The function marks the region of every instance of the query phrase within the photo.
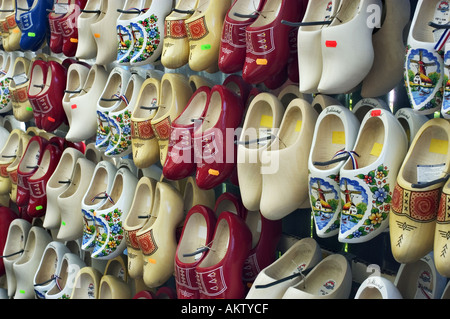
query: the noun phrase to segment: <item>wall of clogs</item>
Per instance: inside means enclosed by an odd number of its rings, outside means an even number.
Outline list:
[[[0,299],[449,299],[450,267],[448,244],[450,229],[450,155],[449,68],[450,2],[433,0],[0,0],[0,249]]]

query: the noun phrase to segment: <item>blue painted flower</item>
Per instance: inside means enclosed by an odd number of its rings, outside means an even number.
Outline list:
[[[373,196],[376,200],[376,201],[380,202],[384,202],[387,196],[387,193],[384,188],[377,188],[379,189],[375,191]]]
[[[157,33],[155,29],[151,29],[148,34],[150,38],[153,38],[157,36]]]
[[[118,224],[114,224],[111,228],[111,232],[115,234],[119,233],[121,229],[121,228]]]
[[[357,230],[354,232],[353,231],[353,235],[355,238],[359,238],[362,234],[361,231]]]
[[[124,126],[122,129],[124,134],[129,134],[131,133],[131,129],[130,126]]]

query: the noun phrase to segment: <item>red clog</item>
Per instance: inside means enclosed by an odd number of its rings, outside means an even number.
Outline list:
[[[177,295],[176,291],[172,288],[167,286],[163,286],[163,287],[158,288],[155,295],[156,299],[177,299]]]
[[[28,180],[30,195],[27,210],[27,214],[31,217],[36,218],[44,216],[46,212],[47,202],[47,196],[46,189],[47,183],[55,170],[58,164],[62,154],[62,152],[58,146],[49,143],[45,148],[41,158],[42,158],[38,169]]]
[[[41,128],[50,133],[55,130],[66,121],[66,115],[64,111],[62,102],[64,97],[67,77],[67,69],[56,61],[47,61],[47,75],[44,88],[35,97],[35,102],[41,113]]]
[[[276,258],[276,250],[282,234],[282,224],[281,220],[272,221],[265,218],[262,215],[259,211],[253,211],[247,213],[245,221],[251,231],[253,238],[253,246],[244,264],[242,276],[244,282],[251,283],[255,280],[260,271],[274,262]]]
[[[284,20],[291,22],[300,22],[303,16],[303,6],[301,2],[297,0],[274,0],[266,2],[257,20],[246,29],[246,37],[247,41],[246,56],[242,75],[245,81],[252,84],[261,83],[278,73],[287,63],[290,57],[290,48],[289,37],[292,27],[281,22]]]
[[[212,239],[216,223],[216,218],[213,211],[207,207],[202,205],[196,205],[190,209],[185,219],[182,232],[177,247],[175,258],[175,274],[176,288],[178,299],[200,299],[199,287],[197,285],[195,268],[203,259],[206,255],[205,250],[196,250],[203,247],[208,247]]]
[[[229,192],[225,192],[220,195],[217,199],[215,205],[214,210],[216,218],[218,218],[222,212],[227,212],[225,211],[231,212],[236,214],[240,217],[245,220],[247,214],[247,210],[244,206],[242,202],[240,197]]]
[[[45,85],[47,78],[47,62],[43,60],[37,59],[33,62],[31,67],[29,84],[27,92],[28,99],[32,107],[36,128],[42,129],[41,123],[42,113],[39,105],[36,100],[37,96],[42,90]]]
[[[17,214],[11,209],[6,207],[0,207],[0,250],[3,256],[3,254],[4,248],[7,240],[9,228],[11,223],[14,219],[18,218]],[[0,277],[4,275],[5,275],[5,269],[3,261],[3,258],[0,258]]]
[[[242,77],[236,74],[234,74],[227,76],[222,85],[234,92],[239,96],[240,96],[243,102],[247,101],[248,97],[250,93],[253,88],[253,86],[244,81]]]
[[[78,33],[77,20],[82,10],[86,7],[87,0],[70,0],[68,7],[69,9],[62,19],[58,20],[61,27],[63,41],[62,48],[62,52],[65,56],[70,57],[74,57],[78,46]]]
[[[252,236],[250,231],[244,220],[235,214],[230,212],[222,212],[217,221],[211,246],[204,259],[196,267],[197,279],[197,283],[200,293],[200,299],[241,299],[245,297],[245,288],[242,279],[242,272],[245,261],[249,254],[251,247]]]
[[[266,0],[253,1],[243,0],[234,0],[225,17],[222,33],[218,65],[221,72],[230,74],[241,71],[244,65],[246,53],[246,28],[254,22],[258,17],[259,11],[261,11]],[[254,4],[254,7],[249,6]]]
[[[62,33],[62,29],[60,24],[60,20],[64,17],[64,14],[54,12],[50,12],[48,16],[49,28],[50,33],[49,46],[50,49],[53,53],[58,54],[62,53],[63,39]]]
[[[29,178],[37,171],[39,166],[41,163],[42,155],[46,146],[48,145],[48,141],[46,139],[39,136],[33,136],[29,141],[29,142],[17,169],[17,190],[16,203],[18,207],[27,206],[29,201],[30,194],[29,185]]]
[[[282,67],[280,71],[264,81],[264,85],[269,89],[271,90],[275,90],[279,88],[284,84],[285,84],[288,79],[288,66],[287,64]]]
[[[221,85],[215,85],[211,90],[211,96],[209,106],[202,124],[194,133],[194,147],[197,164],[196,177],[196,181],[199,188],[204,189],[211,189],[223,182],[231,175],[236,164],[236,146],[234,143],[234,137],[235,131],[242,121],[243,107],[243,102],[234,92]]]
[[[62,137],[54,136],[49,139],[49,143],[54,145],[58,147],[63,153],[66,148],[71,147],[76,149],[79,151],[84,154],[86,149],[86,146],[84,142],[71,142],[67,141],[65,138]]]
[[[170,180],[179,180],[187,177],[193,174],[196,169],[196,165],[194,156],[193,139],[193,134],[195,129],[201,122],[205,114],[209,104],[210,96],[210,87],[204,86],[196,90],[192,96],[184,109],[178,117],[171,123],[171,133],[166,160],[163,166],[163,173],[164,177]]]

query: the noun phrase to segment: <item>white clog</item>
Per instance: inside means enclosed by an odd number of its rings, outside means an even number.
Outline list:
[[[81,93],[71,99],[71,104],[65,104],[64,110],[69,121],[69,128],[66,137],[67,141],[76,142],[84,141],[96,135],[97,129],[97,103],[105,87],[109,75],[103,66],[98,65],[94,65],[90,68],[82,87]]]
[[[298,30],[297,41],[298,45],[297,49],[299,68],[299,86],[300,92],[312,94],[318,92],[318,87],[322,74],[323,61],[322,54],[322,30],[327,27],[335,16],[339,6],[340,0],[320,0],[318,1],[309,1],[302,23]]]
[[[46,293],[54,287],[57,283],[58,277],[61,271],[61,265],[63,258],[65,254],[70,252],[69,250],[63,243],[55,241],[51,241],[46,247],[43,253],[37,270],[34,276],[33,280],[34,288],[36,295],[37,299],[46,299]]]
[[[123,226],[123,222],[129,212],[133,199],[138,181],[137,177],[128,168],[119,168],[116,173],[110,190],[108,194],[108,199],[103,205],[96,209],[96,214],[94,215],[96,232],[93,250],[91,254],[91,258],[111,260],[123,252],[126,247],[126,243]]]
[[[96,164],[83,157],[79,157],[74,167],[70,185],[57,197],[56,201],[60,214],[60,226],[57,235],[57,239],[62,240],[73,240],[82,238],[83,232],[83,216],[81,213],[81,204],[83,197],[86,193],[93,175]]]
[[[406,264],[402,263],[395,278],[394,283],[397,288],[400,292],[404,299],[440,299],[447,283],[447,278],[438,273],[435,267],[433,253],[429,253],[417,261]]]
[[[131,290],[129,285],[123,281],[111,275],[104,275],[101,279],[99,285],[98,299],[131,299]]]
[[[322,254],[319,244],[312,238],[303,238],[295,243],[274,262],[262,270],[258,275],[246,296],[246,299],[281,299],[288,288],[299,283],[303,272],[313,269],[322,259]]]
[[[312,106],[317,112],[319,114],[327,107],[331,105],[342,105],[342,103],[338,100],[333,97],[327,95],[321,94],[317,94],[311,103]]]
[[[238,138],[237,157],[237,171],[243,205],[249,210],[254,211],[259,211],[262,191],[261,158],[262,152],[269,147],[280,126],[283,117],[284,109],[282,103],[278,100],[276,96],[270,93],[261,93],[254,98],[249,106],[244,122],[241,134]]]
[[[98,21],[100,17],[102,4],[103,0],[87,0],[86,4],[84,8],[79,15],[77,20],[78,36],[78,42],[77,49],[75,54],[76,58],[81,59],[95,59],[97,52],[97,46],[94,35],[91,31],[90,26]]]
[[[354,149],[349,153],[345,153],[350,156],[340,170],[340,179],[341,199],[343,203],[338,241],[348,243],[355,243],[366,242],[383,232],[389,226],[389,212],[397,176],[407,151],[408,145],[406,134],[392,112],[381,109],[373,109],[363,118]]]
[[[301,207],[304,202],[308,200],[308,160],[311,148],[317,116],[317,112],[313,109],[309,103],[302,99],[294,99],[288,106],[283,116],[278,133],[267,149],[263,150],[261,154],[261,163],[262,188],[260,204],[260,211],[263,216],[270,220],[279,220],[283,218]],[[274,195],[283,190],[283,200]],[[292,160],[298,165],[291,166]]]
[[[45,299],[70,299],[70,298],[75,287],[75,279],[79,271],[86,266],[85,262],[77,255],[69,252],[64,255],[60,263],[60,268],[57,276],[55,281],[55,285],[49,290],[45,293]]]
[[[419,113],[427,115],[440,110],[442,105],[442,93],[444,69],[443,57],[440,52],[435,50],[435,45],[443,31],[435,29],[428,24],[431,22],[440,26],[449,22],[448,5],[447,1],[435,0],[429,1],[419,0],[417,3],[408,36],[407,43],[407,49],[404,70],[405,85],[412,109]]]
[[[122,1],[114,1],[102,0],[100,8],[100,13],[98,18],[95,22],[90,24],[90,29],[97,46],[96,59],[96,64],[106,66],[114,62],[117,57],[117,51],[118,45],[116,32],[111,32],[110,28],[116,26],[116,21],[120,14],[118,10],[122,9],[123,3]]]
[[[81,211],[83,215],[84,224],[83,225],[83,235],[82,246],[83,250],[91,251],[94,247],[96,232],[95,222],[94,219],[96,210],[98,209],[108,200],[114,178],[117,171],[116,167],[112,163],[105,161],[101,161],[96,166],[94,171],[88,188],[82,199],[81,206]]]
[[[319,237],[324,238],[336,235],[339,231],[340,217],[342,206],[340,198],[339,173],[345,162],[345,156],[343,156],[339,162],[339,152],[349,152],[353,150],[360,126],[359,122],[355,115],[347,108],[339,105],[332,105],[324,109],[319,116],[316,123],[312,145],[308,160],[309,178],[309,195],[316,232]]]
[[[32,226],[29,232],[23,255],[13,264],[14,274],[16,281],[16,289],[14,299],[35,299],[35,293],[33,284],[33,280],[40,263],[41,258],[47,245],[52,241],[50,234],[44,229],[38,226]]]
[[[144,79],[137,74],[132,74],[128,82],[123,95],[125,97],[121,103],[115,109],[108,113],[108,117],[110,132],[109,144],[104,152],[106,156],[113,157],[124,157],[131,153],[132,150],[131,119],[135,107],[140,107],[136,104],[140,101],[140,95],[139,95]]]
[[[322,36],[321,40],[322,48],[323,64],[322,75],[318,87],[318,92],[326,94],[343,94],[354,90],[368,74],[372,67],[374,59],[374,51],[372,41],[372,35],[375,25],[372,21],[373,17],[373,7],[382,8],[382,0],[341,0],[337,13],[332,22],[328,27],[322,30]],[[355,47],[355,43],[359,44]]]
[[[401,108],[394,114],[404,129],[407,135],[409,146],[412,142],[419,129],[430,119],[426,116],[415,112],[410,108]]]
[[[24,251],[29,233],[32,226],[31,223],[23,219],[17,218],[11,222],[9,228],[7,237],[2,255],[5,256],[3,259],[6,275],[7,293],[10,298],[13,297],[16,291],[16,280],[14,272],[13,266],[16,261],[20,259]]]
[[[47,204],[45,217],[43,225],[45,229],[55,229],[59,228],[61,223],[60,210],[57,201],[58,196],[64,192],[72,183],[74,169],[78,158],[83,157],[83,153],[76,149],[71,147],[67,147],[62,154],[58,164],[53,173],[46,184]]]
[[[8,195],[11,191],[12,184],[7,171],[7,167],[12,163],[13,163],[17,156],[17,151],[19,144],[21,135],[24,134],[23,131],[15,129],[9,134],[7,138],[3,140],[5,143],[2,148],[0,152],[0,195]],[[5,138],[2,135],[0,138]]]
[[[403,299],[400,292],[394,284],[393,282],[386,278],[374,275],[370,276],[362,282],[355,295],[354,299]]]
[[[285,299],[348,299],[350,295],[352,286],[352,274],[350,264],[344,256],[339,254],[333,254],[326,257],[320,262],[296,285],[288,288],[282,298]]]
[[[89,143],[86,145],[85,154],[85,158],[87,159],[96,165],[101,161],[102,161],[102,153],[95,147],[95,143]]]
[[[109,74],[106,85],[97,103],[97,127],[96,146],[99,150],[104,151],[106,150],[109,144],[109,140],[111,137],[111,129],[109,123],[109,113],[115,111],[124,101],[128,101],[125,95],[128,83],[132,74],[131,72],[120,67],[115,67]]]

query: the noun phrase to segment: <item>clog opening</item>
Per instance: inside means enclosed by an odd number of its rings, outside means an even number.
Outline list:
[[[449,141],[448,134],[444,128],[434,125],[435,126],[430,126],[423,131],[416,141],[415,145],[411,146],[409,155],[402,171],[402,176],[405,181],[416,184],[418,181],[418,175],[417,171],[419,165],[440,165],[445,164],[441,172],[446,172],[448,168],[448,157],[449,151],[448,147]],[[446,145],[445,147],[437,145]]]
[[[278,138],[276,141],[278,145],[277,145],[280,150],[287,148],[295,143],[300,137],[303,121],[303,113],[300,107],[292,107],[287,110],[287,112],[284,116],[284,119],[279,131]],[[275,142],[272,141],[271,148],[273,148]]]
[[[237,2],[233,4],[233,5],[229,11],[228,16],[232,19],[236,21],[245,21],[249,19],[245,17],[241,17],[234,15],[236,13],[245,15],[249,15],[253,14],[257,11],[260,6],[261,0],[238,0]]]
[[[221,95],[218,91],[214,91],[211,95],[209,106],[202,124],[201,127],[202,132],[204,132],[214,127],[219,120],[220,116],[222,112],[222,103],[223,103]]]
[[[330,18],[330,14],[336,10],[336,8],[331,8],[331,12],[328,9],[331,2],[328,0],[318,0],[314,1],[310,1],[308,4],[308,11],[303,20],[303,22],[329,21],[331,17]],[[325,27],[322,25],[307,25],[299,27],[301,31],[313,31],[320,30]]]
[[[195,213],[190,216],[185,225],[184,234],[179,243],[178,254],[178,259],[183,263],[193,263],[202,257],[205,253],[200,252],[197,254],[190,256],[183,256],[186,254],[191,254],[208,244],[207,242],[207,226],[206,221],[203,215],[199,213]]]
[[[24,143],[25,144],[28,141],[25,136],[21,136],[17,146],[16,156],[13,162],[8,166],[7,171],[10,172],[14,170],[16,170],[22,159],[23,154],[25,147]]]
[[[85,157],[89,160],[95,164],[97,164],[100,160],[101,156],[100,154],[93,144],[89,144],[86,148],[85,153]]]
[[[58,285],[54,285],[48,292],[48,295],[55,295],[61,292],[65,288],[69,274],[73,272],[75,269],[70,267],[72,266],[68,264],[68,260],[69,259],[65,258],[62,261],[60,271],[58,275]]]
[[[291,275],[295,272],[297,272],[304,267],[309,267],[310,260],[315,253],[315,249],[310,245],[306,243],[299,243],[294,249],[290,249],[283,254],[277,261],[268,267],[267,267],[265,271],[268,276],[276,280],[284,278]]]
[[[162,81],[161,88],[161,93],[160,104],[157,112],[155,116],[155,119],[159,119],[164,117],[164,116],[170,112],[172,105],[174,102],[174,93],[176,92],[173,92],[174,88],[170,79],[166,79]]]
[[[113,293],[112,289],[113,289],[110,284],[109,281],[105,280],[102,280],[99,289],[99,299],[114,299],[113,297]],[[103,279],[105,279],[104,277]]]
[[[353,109],[353,112],[361,124],[365,116],[373,107],[368,105],[364,105],[364,104],[360,106],[356,109]]]
[[[346,148],[345,128],[341,118],[334,114],[330,113],[322,119],[317,129],[317,136],[312,151],[312,162],[329,162],[337,152],[345,148]],[[319,165],[314,165],[317,170],[328,170],[334,168],[340,164],[338,163],[333,163],[325,166]]]
[[[336,17],[333,21],[332,25],[338,25],[346,23],[350,21],[357,16],[358,13],[360,9],[360,5],[362,4],[362,1],[358,0],[342,0],[337,12]]]
[[[72,177],[72,173],[74,166],[74,159],[71,153],[65,152],[60,159],[57,167],[53,173],[47,184],[50,188],[58,188],[63,187],[68,184],[60,183],[70,180]]]
[[[81,272],[74,287],[72,298],[73,299],[96,299],[97,297],[98,288],[98,284],[91,274],[86,272]]]
[[[372,164],[383,154],[385,141],[385,133],[386,129],[384,124],[380,117],[370,117],[365,123],[360,132],[357,143],[353,151],[360,156],[355,156],[358,164],[358,168],[363,168]],[[346,170],[350,170],[355,169],[351,160],[349,158],[343,168]]]
[[[107,189],[108,185],[108,173],[105,167],[99,167],[97,171],[95,173],[91,182],[91,185],[88,191],[85,196],[84,200],[84,204],[89,206],[97,204],[103,200],[103,199],[94,198],[100,193],[103,192]]]
[[[30,96],[34,96],[38,94],[41,90],[42,89],[38,86],[41,85],[45,82],[43,69],[42,68],[39,64],[34,64],[32,71],[31,80],[31,82],[28,89],[28,95]]]
[[[110,101],[109,99],[115,99],[119,98],[115,95],[119,95],[121,94],[122,78],[121,74],[118,72],[114,72],[110,77],[107,84],[106,88],[99,101],[99,105],[102,107],[106,108],[110,108],[115,107],[118,103],[118,101],[114,100]]]
[[[48,171],[51,161],[51,153],[50,149],[46,149],[43,154],[42,159],[38,168],[34,174],[30,177],[30,180],[36,180],[40,179],[46,175]]]
[[[206,92],[202,91],[195,94],[191,101],[186,108],[176,120],[176,124],[183,125],[189,125],[193,124],[192,120],[199,120],[203,114],[204,111],[207,106],[208,96]]]
[[[91,67],[85,80],[82,87],[82,91],[80,92],[79,96],[82,96],[86,94],[90,91],[94,84],[97,76],[97,71],[95,67],[96,66],[92,67]]]
[[[74,195],[79,188],[80,184],[80,181],[82,173],[81,165],[78,162],[75,166],[73,173],[71,182],[68,188],[61,194],[60,194],[59,198],[63,199],[68,198]],[[54,183],[57,183],[56,179]]]
[[[76,69],[72,69],[69,74],[67,78],[67,88],[65,88],[69,91],[76,91],[80,89],[82,84],[81,82],[80,75]],[[67,91],[64,95],[63,102],[69,102],[72,97],[74,96],[73,93],[68,93]]]
[[[384,299],[379,289],[378,289],[374,287],[366,287],[361,293],[359,296],[359,299]]]
[[[210,247],[210,252],[206,256],[199,266],[203,268],[204,267],[210,267],[215,265],[219,263],[225,256],[227,252],[230,241],[230,228],[228,223],[226,219],[221,219],[218,223],[215,230],[214,239]]]
[[[215,214],[217,218],[220,214],[221,213],[227,211],[235,214],[238,215],[238,210],[236,206],[231,200],[225,199],[226,200],[221,200],[217,205],[215,210]]]
[[[38,243],[36,238],[36,234],[33,228],[29,232],[25,246],[24,251],[20,258],[16,261],[15,265],[22,265],[30,261],[34,254],[36,247]]]
[[[37,273],[34,280],[36,284],[40,284],[44,283],[52,278],[52,277],[56,272],[57,255],[55,249],[54,251],[53,247],[48,247],[45,252],[40,265]],[[48,285],[48,282],[47,284],[44,285]]]
[[[261,12],[262,14],[256,19],[254,23],[251,24],[251,27],[257,28],[260,27],[267,25],[273,22],[279,15],[279,11],[280,11],[284,1],[280,0],[275,0],[271,1],[267,1],[263,7]]]
[[[114,111],[116,112],[121,111],[127,108],[129,104],[131,97],[132,98],[134,91],[136,88],[135,81],[137,80],[134,78],[130,78],[132,79],[128,82],[124,96],[128,98],[130,100],[127,102],[126,102],[122,100],[120,104],[118,106]]]
[[[126,280],[127,267],[124,263],[124,260],[120,257],[118,257],[113,259],[109,260],[105,269],[104,275],[109,275],[122,280]]]
[[[8,238],[4,250],[3,255],[12,255],[4,259],[10,261],[18,260],[21,255],[19,254],[13,254],[24,249],[25,247],[25,239],[24,230],[18,224],[12,224],[8,232]]]
[[[26,75],[27,71],[25,64],[28,62],[25,62],[24,58],[16,58],[15,64],[14,67],[14,75],[12,76],[22,75],[20,74]],[[14,83],[14,81],[13,81],[10,83]],[[1,66],[1,62],[0,60],[0,64]],[[19,82],[18,84],[20,84]]]
[[[41,96],[49,91],[51,83],[52,83],[53,77],[53,73],[49,63],[49,66],[47,70],[46,79],[44,82],[44,86],[42,90],[40,91],[39,95]]]
[[[106,209],[108,209],[114,206],[121,197],[124,189],[124,184],[123,175],[121,174],[117,174],[113,182],[113,186],[111,191],[109,195],[112,199],[114,202],[107,200],[103,206],[102,205],[101,210]]]
[[[244,129],[240,138],[240,142],[250,142],[243,146],[249,149],[256,149],[264,147],[268,144],[266,140],[267,137],[274,133],[272,131],[274,123],[273,120],[274,114],[270,102],[263,99],[256,100],[258,101],[253,101],[254,105],[250,105],[248,112],[251,113],[247,115],[244,124]],[[262,141],[253,143],[250,141],[261,139]]]
[[[38,163],[40,156],[40,145],[38,141],[34,140],[29,143],[22,160],[19,165],[19,170],[24,173],[31,172],[33,171],[38,164]]]
[[[90,11],[96,11],[101,9],[101,2],[105,2],[104,1],[98,0],[91,0],[87,1],[87,2],[83,12],[82,10],[81,12],[78,19],[86,19],[94,17],[97,14],[89,12]]]
[[[399,278],[396,279],[397,283],[396,285],[401,295],[405,299],[415,299],[416,295],[420,289],[427,287],[430,291],[434,291],[434,287],[429,284],[431,283],[425,283],[422,278],[424,274],[428,274],[428,276],[432,276],[433,272],[429,265],[424,260],[420,260],[414,263],[410,263],[406,265]]]
[[[140,15],[139,14],[130,12],[128,11],[133,11],[140,12],[132,9],[140,9],[140,6],[142,2],[141,0],[127,0],[122,9],[126,12],[121,12],[118,18],[118,23],[122,22],[119,20],[130,20],[135,18]]]
[[[152,110],[148,110],[141,107],[141,106],[150,107],[157,107],[159,102],[159,92],[157,87],[154,83],[150,82],[145,84],[145,86],[141,89],[141,93],[139,101],[135,108],[133,113],[133,117],[137,118],[148,119],[153,118],[157,112],[157,109]]]
[[[334,291],[340,286],[343,281],[346,270],[343,264],[334,259],[325,260],[316,266],[313,271],[304,279],[294,287],[309,294],[316,295],[320,295],[332,293]],[[327,288],[331,283],[333,286],[332,290]]]
[[[127,216],[125,223],[127,227],[131,227],[142,226],[145,224],[146,219],[139,217],[142,216],[150,216],[152,208],[153,198],[153,192],[148,183],[140,183],[137,188],[132,206],[128,215]]]
[[[411,141],[411,128],[408,122],[405,118],[401,117],[399,117],[398,120],[405,132],[407,136],[407,140],[410,141]]]
[[[6,144],[1,151],[0,156],[5,156],[4,159],[8,161],[7,162],[11,161],[12,162],[14,158],[12,158],[9,160],[5,157],[14,156],[15,156],[17,152],[18,145],[20,140],[20,133],[16,132],[12,132],[9,137]]]
[[[193,10],[196,8],[197,0],[185,0],[183,1],[178,1],[176,8],[182,11]],[[172,11],[169,16],[171,20],[172,19],[175,20],[181,18],[186,18],[187,15],[184,13],[180,12]]]
[[[439,0],[427,0],[422,3],[418,14],[414,24],[412,27],[412,36],[416,41],[433,43],[435,42],[434,35],[434,30],[436,30],[427,24],[430,22],[434,22],[435,18],[435,14],[439,11],[436,10],[437,6],[441,1]]]

